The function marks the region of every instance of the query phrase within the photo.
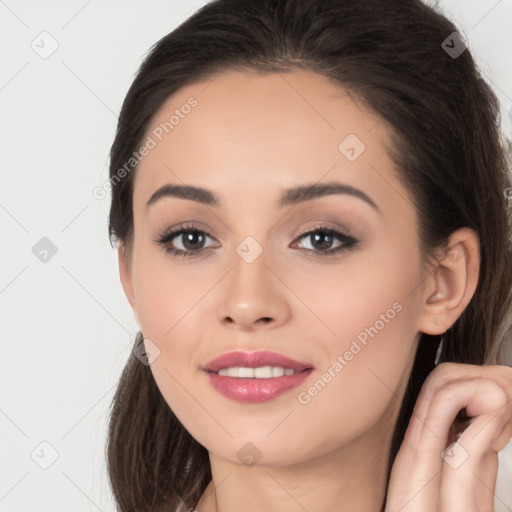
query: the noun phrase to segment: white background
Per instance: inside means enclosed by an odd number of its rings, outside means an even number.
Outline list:
[[[104,453],[108,409],[122,369],[126,361],[138,328],[120,285],[116,253],[107,240],[108,195],[103,201],[93,198],[92,189],[108,180],[108,154],[115,132],[118,111],[144,54],[151,46],[205,3],[197,0],[106,1],[30,1],[0,0],[0,140],[2,144],[0,200],[0,326],[1,340],[0,379],[0,511],[114,511],[114,505],[107,482]],[[448,0],[441,3],[460,28],[486,76],[502,101],[504,130],[512,137],[512,59],[512,0]],[[32,253],[32,248],[42,237],[50,238],[58,252],[44,264]],[[52,40],[39,34],[46,30],[59,46],[49,58],[42,58],[31,48],[45,37],[47,50]],[[50,462],[51,450],[44,441],[54,448],[59,456],[48,469],[42,469],[33,459]]]

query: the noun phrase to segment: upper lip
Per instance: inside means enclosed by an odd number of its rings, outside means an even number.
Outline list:
[[[204,370],[211,372],[218,372],[221,368],[238,367],[243,367],[254,368],[266,366],[277,366],[300,371],[303,370],[313,368],[313,365],[299,362],[283,355],[271,351],[261,350],[263,351],[251,352],[234,351],[226,353],[212,360],[203,367]]]

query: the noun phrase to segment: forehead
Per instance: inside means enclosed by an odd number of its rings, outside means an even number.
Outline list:
[[[152,140],[152,148],[139,164],[136,176],[134,203],[146,201],[155,189],[167,182],[197,184],[221,191],[235,188],[254,191],[290,187],[300,182],[319,182],[324,175],[330,180],[341,180],[351,185],[376,187],[376,178],[382,186],[382,179],[375,176],[375,165],[388,174],[392,166],[386,151],[389,140],[388,128],[380,118],[366,109],[362,104],[350,98],[342,88],[327,78],[312,72],[299,70],[288,73],[262,73],[246,70],[225,72],[207,81],[186,86],[170,97],[156,114],[147,130],[145,140]]]
[[[274,134],[289,135],[281,140],[292,139],[294,134],[307,134],[315,139],[321,136],[335,141],[345,132],[358,133],[362,137],[365,132],[372,129],[381,119],[364,107],[362,103],[352,100],[343,88],[328,78],[309,71],[301,70],[285,73],[262,73],[251,70],[237,71],[231,70],[199,83],[191,84],[179,90],[169,98],[155,115],[147,132],[157,131],[156,138],[162,136],[172,143],[171,137],[164,137],[172,132],[175,143],[194,132],[195,138],[207,143],[212,137],[218,141],[228,135],[234,143],[242,141],[247,146],[245,137],[249,135],[257,136],[260,144],[265,139],[270,140]]]

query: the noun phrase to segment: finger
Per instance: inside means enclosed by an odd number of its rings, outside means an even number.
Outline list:
[[[402,468],[409,470],[409,480],[414,483],[407,489],[407,494],[401,497],[406,507],[403,512],[415,510],[438,510],[443,465],[442,452],[446,448],[450,430],[457,414],[462,408],[471,403],[471,410],[480,412],[486,410],[485,400],[494,391],[499,388],[495,383],[487,379],[460,379],[446,383],[441,386],[431,386],[421,390],[418,399],[416,411],[419,411],[412,422],[412,427],[407,439],[407,447],[401,459]],[[458,510],[452,508],[451,512]]]
[[[502,450],[506,445],[512,436],[512,382],[510,382],[508,387],[498,380],[494,380],[494,389],[484,396],[481,392],[473,393],[470,401],[465,408],[469,416],[479,416],[488,413],[492,413],[488,418],[487,422],[482,425],[481,430],[490,429],[492,434],[491,447],[496,453]],[[474,435],[481,435],[479,429]],[[480,380],[477,386],[481,385],[484,380]],[[472,432],[476,431],[473,427]]]
[[[414,443],[422,436],[425,425],[425,419],[429,413],[432,406],[434,397],[442,390],[447,394],[459,392],[458,382],[468,386],[472,386],[473,392],[473,399],[469,407],[463,406],[468,417],[475,417],[500,408],[511,402],[507,405],[512,408],[512,368],[501,366],[484,366],[449,363],[443,363],[430,373],[421,390],[414,408],[411,420],[411,429],[406,436],[408,441]],[[506,415],[498,428],[507,429],[502,437],[506,437],[507,432],[512,430],[511,426],[507,424]],[[480,384],[486,380],[485,388],[479,389]],[[489,386],[489,382],[496,384],[494,389]],[[492,392],[492,395],[486,395],[487,391]]]
[[[455,511],[470,510],[476,512],[485,512],[493,510],[494,496],[498,467],[498,458],[497,453],[492,446],[496,432],[490,425],[495,415],[495,411],[472,419],[471,423],[455,442],[448,446],[441,455],[443,461],[441,479],[441,485],[439,499],[439,511]]]
[[[503,426],[496,436],[493,441],[493,449],[497,452],[503,450],[508,443],[512,438],[512,412],[508,412],[504,416]],[[509,411],[512,407],[512,398],[506,404],[503,409],[508,408]]]
[[[428,376],[420,392],[401,447],[393,464],[386,507],[386,512],[417,510],[424,512],[439,511],[440,492],[444,466],[441,453],[453,441],[450,437],[458,411],[466,407],[471,418],[461,427],[466,427],[478,420],[477,416],[488,415],[469,432],[472,436],[484,426],[492,440],[481,438],[481,447],[477,442],[472,449],[481,454],[476,475],[480,476],[483,485],[494,488],[497,468],[496,458],[485,446],[493,443],[494,453],[506,445],[512,434],[512,369],[504,366],[482,366],[453,363],[442,363]],[[458,501],[451,486],[450,512],[454,511],[452,503],[462,504],[460,493]],[[481,492],[472,499],[480,507],[479,497],[489,498]],[[466,490],[464,497],[471,496]],[[491,414],[494,409],[498,410],[495,415]]]
[[[427,417],[433,397],[436,396],[439,390],[446,386],[447,382],[452,382],[460,378],[463,380],[475,376],[475,370],[472,365],[466,365],[451,363],[441,363],[430,372],[423,384],[415,404],[407,431],[404,438],[404,442],[415,444],[419,441],[423,430],[425,418]],[[478,376],[482,373],[480,369]],[[464,367],[462,372],[460,367]]]

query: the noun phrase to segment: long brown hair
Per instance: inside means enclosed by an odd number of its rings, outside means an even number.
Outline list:
[[[109,220],[110,242],[119,241],[131,252],[133,241],[133,185],[136,167],[132,154],[140,147],[153,117],[172,94],[192,83],[210,79],[227,69],[285,73],[301,67],[329,78],[387,122],[393,131],[393,146],[388,151],[413,198],[418,213],[421,244],[425,255],[432,255],[433,248],[444,245],[451,233],[464,225],[475,230],[480,236],[481,266],[477,290],[461,316],[445,334],[441,360],[473,364],[504,364],[504,352],[510,345],[512,262],[510,207],[506,199],[512,192],[505,150],[499,127],[499,107],[496,97],[481,76],[468,49],[458,55],[448,52],[444,41],[462,51],[461,40],[453,38],[457,28],[439,12],[417,0],[218,0],[208,3],[151,48],[125,98],[111,151],[110,174],[112,197]],[[194,507],[211,479],[208,452],[183,427],[161,395],[149,367],[130,354],[112,403],[106,452],[109,479],[119,511],[126,512],[188,509]],[[421,386],[432,368],[440,337],[422,334],[394,433],[387,477],[397,454]],[[133,347],[142,340],[140,331]]]

